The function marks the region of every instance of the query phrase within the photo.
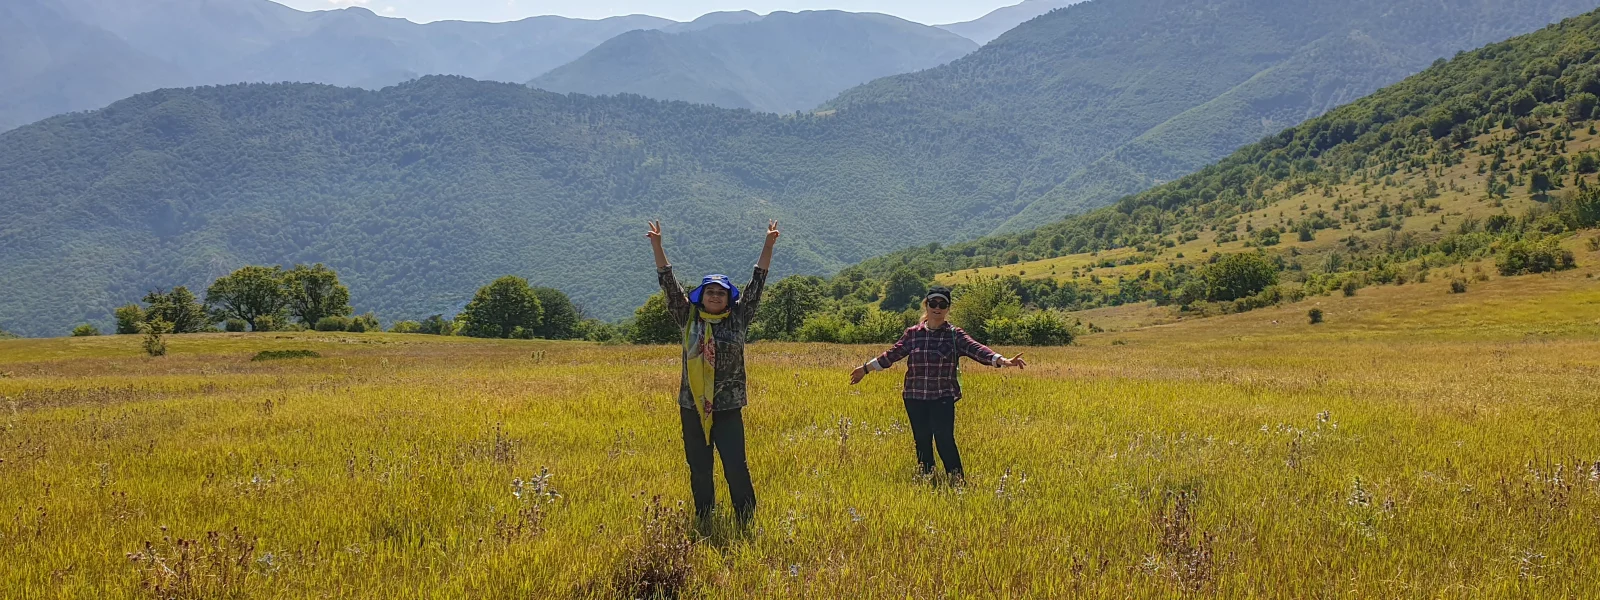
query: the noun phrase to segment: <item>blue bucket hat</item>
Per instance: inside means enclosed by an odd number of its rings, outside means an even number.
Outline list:
[[[728,290],[730,297],[730,304],[738,301],[740,297],[740,292],[726,275],[718,274],[712,274],[704,277],[701,285],[689,292],[688,297],[690,302],[697,305],[701,303],[702,292],[707,285],[718,285]]]

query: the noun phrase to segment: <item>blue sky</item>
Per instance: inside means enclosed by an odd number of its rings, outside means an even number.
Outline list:
[[[981,16],[997,8],[1017,3],[1022,0],[274,0],[300,10],[317,10],[359,5],[382,14],[423,22],[447,19],[482,21],[508,21],[536,15],[557,15],[590,19],[629,14],[648,14],[686,22],[708,12],[731,10],[749,10],[763,14],[779,10],[790,11],[826,9],[884,13],[927,24],[940,24],[970,20]]]

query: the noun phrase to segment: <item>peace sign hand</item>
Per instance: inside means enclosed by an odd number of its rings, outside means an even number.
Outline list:
[[[769,220],[769,227],[766,234],[766,243],[770,245],[774,244],[780,234],[778,227],[778,220]]]
[[[649,229],[646,235],[653,245],[661,245],[662,234],[660,221],[648,221]]]

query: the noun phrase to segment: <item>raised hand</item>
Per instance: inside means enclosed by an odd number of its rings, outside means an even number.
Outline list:
[[[645,234],[651,243],[657,268],[667,268],[669,264],[662,245],[662,234],[660,221],[648,221],[649,231]]]
[[[780,234],[778,228],[778,222],[775,220],[769,220],[769,224],[763,248],[757,263],[757,267],[764,271],[770,269],[772,255],[775,244]]]

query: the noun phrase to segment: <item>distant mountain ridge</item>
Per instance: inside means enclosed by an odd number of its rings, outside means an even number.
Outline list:
[[[1087,0],[1026,0],[1018,4],[997,9],[976,20],[936,26],[967,38],[981,45],[986,44],[1008,31],[1025,22],[1059,8],[1063,8]]]
[[[537,17],[506,23],[444,21],[422,24],[378,15],[362,7],[304,13],[267,0],[8,0],[0,6],[0,108],[0,131],[60,113],[97,108],[134,94],[169,87],[246,82],[300,81],[377,88],[430,74],[457,74],[485,80],[523,82],[574,59],[608,39],[628,31],[680,25],[664,18],[636,15],[592,21],[557,17]]]
[[[718,13],[686,27],[633,31],[612,38],[580,58],[529,82],[534,87],[556,92],[601,95],[633,93],[653,98],[782,113],[815,108],[848,88],[885,76],[921,70],[949,62],[977,49],[977,44],[958,35],[887,15],[833,11],[809,11],[797,13],[775,12],[762,18],[750,13]]]

